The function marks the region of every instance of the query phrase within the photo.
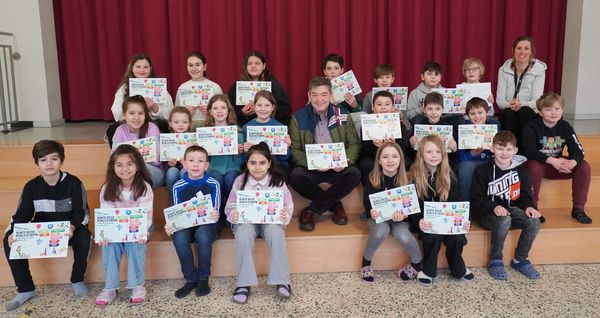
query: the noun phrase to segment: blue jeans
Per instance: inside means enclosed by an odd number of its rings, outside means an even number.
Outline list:
[[[145,281],[145,261],[147,245],[137,243],[129,242],[127,243],[110,243],[107,245],[102,247],[103,263],[105,278],[105,289],[110,290],[118,289],[120,285],[119,270],[123,252],[127,254],[128,263],[127,270],[127,288],[133,288],[139,286],[144,285]]]
[[[174,185],[178,180],[182,178],[184,173],[187,170],[183,169],[180,170],[176,167],[169,167],[169,168],[166,173],[166,179],[165,183],[168,190],[170,200],[170,204],[173,205],[174,203],[172,190]]]
[[[146,166],[150,175],[152,182],[152,188],[154,189],[164,185],[165,179],[165,174],[164,170],[160,167],[158,167],[149,163],[146,163]]]
[[[212,254],[212,247],[213,243],[217,238],[219,229],[218,224],[206,224],[178,231],[173,234],[173,241],[180,263],[182,272],[185,280],[193,283],[199,280],[207,280],[210,275],[210,271]],[[196,252],[198,260],[198,269],[194,264],[194,260],[191,245],[192,242],[196,242]]]
[[[462,161],[456,165],[457,170],[459,179],[461,186],[461,201],[470,201],[470,192],[471,184],[473,173],[476,167],[486,162],[484,161]]]
[[[224,208],[235,180],[241,173],[238,171],[228,171],[225,175],[221,175],[218,173],[210,171],[209,174],[210,176],[218,181],[221,187],[221,199],[219,211],[220,217],[219,215],[219,220],[222,222],[227,219],[224,213]]]

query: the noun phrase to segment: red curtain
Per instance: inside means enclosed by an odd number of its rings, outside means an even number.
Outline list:
[[[365,94],[373,87],[372,72],[378,63],[390,63],[396,70],[395,86],[408,86],[410,91],[419,84],[422,65],[429,60],[435,60],[443,66],[443,85],[449,88],[462,81],[461,63],[465,57],[480,57],[486,66],[484,81],[490,81],[495,88],[498,68],[511,54],[512,43],[518,35],[529,34],[536,40],[536,57],[549,64],[546,76],[546,90],[560,92],[565,27],[566,0],[344,0],[179,0],[175,1],[161,0],[54,0],[54,9],[64,117],[69,120],[112,119],[110,109],[115,91],[130,57],[137,52],[146,52],[151,56],[157,76],[168,78],[170,92],[174,96],[178,85],[189,79],[185,65],[185,57],[190,51],[199,50],[205,54],[208,64],[207,77],[220,84],[224,91],[240,76],[243,55],[251,48],[266,52],[268,69],[286,86],[294,111],[307,101],[306,89],[310,78],[322,74],[321,58],[332,51],[345,57],[345,69],[354,71]]]

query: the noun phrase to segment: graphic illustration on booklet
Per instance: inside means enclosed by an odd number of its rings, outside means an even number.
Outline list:
[[[20,259],[45,258],[50,258],[67,257],[69,235],[70,221],[61,221],[59,222],[23,223],[14,223],[13,242],[10,251],[9,259],[13,260]]]

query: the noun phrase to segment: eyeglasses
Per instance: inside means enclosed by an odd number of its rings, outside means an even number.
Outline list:
[[[464,72],[467,73],[475,72],[480,71],[480,68],[478,67],[474,67],[470,68],[464,69]]]

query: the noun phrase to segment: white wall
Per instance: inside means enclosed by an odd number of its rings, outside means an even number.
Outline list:
[[[21,54],[21,59],[14,62],[17,87],[17,97],[20,121],[32,121],[35,127],[49,127],[64,123],[61,104],[60,85],[53,15],[52,1],[40,0],[0,0],[0,31],[14,33],[13,41],[14,45],[13,50]]]
[[[598,102],[598,84],[600,84],[600,32],[600,20],[596,17],[600,9],[600,1],[594,0],[568,0],[567,5],[567,12],[562,81],[562,94],[566,102],[565,117],[569,119],[600,119],[600,106]]]

